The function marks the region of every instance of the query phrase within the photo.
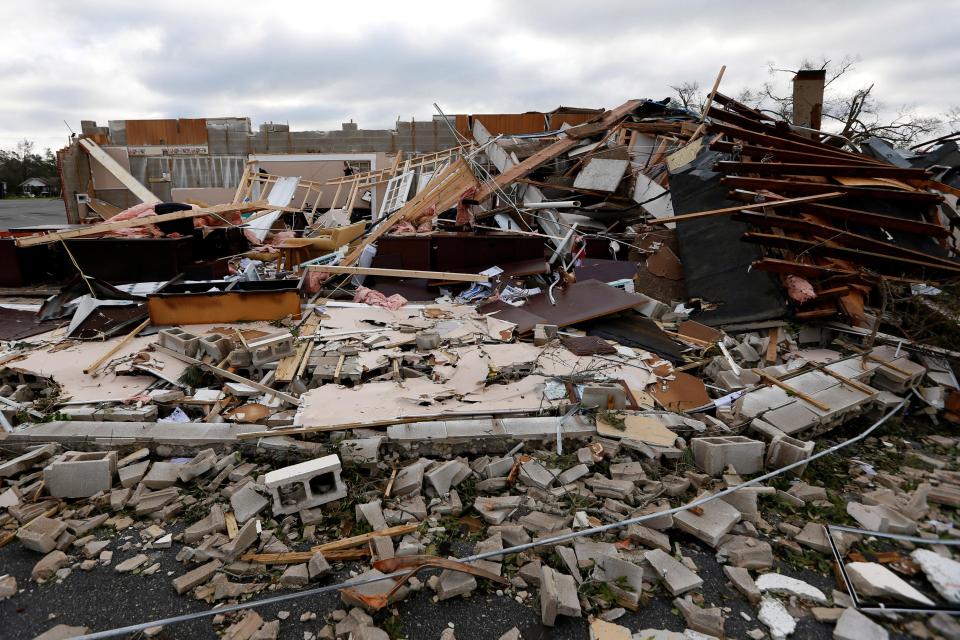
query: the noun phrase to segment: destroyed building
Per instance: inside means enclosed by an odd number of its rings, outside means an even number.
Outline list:
[[[960,177],[956,135],[901,151],[876,138],[859,147],[819,129],[824,76],[804,73],[797,78],[794,123],[783,122],[722,94],[719,77],[702,112],[678,108],[667,100],[632,99],[610,109],[444,116],[387,131],[291,132],[286,125],[252,126],[243,118],[84,123],[81,135],[58,154],[67,216],[62,226],[8,229],[0,239],[6,301],[0,308],[0,615],[23,637],[74,637],[97,632],[155,637],[296,638],[615,638],[960,637],[957,611],[960,406],[956,225]],[[94,584],[102,595],[151,590],[189,606],[96,612],[85,607],[46,617],[59,588]],[[453,624],[451,611],[472,601],[477,607]]]

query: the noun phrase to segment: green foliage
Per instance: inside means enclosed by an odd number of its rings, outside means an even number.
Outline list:
[[[50,149],[46,149],[42,155],[34,150],[34,143],[26,139],[17,143],[16,149],[8,150],[0,149],[0,182],[6,182],[8,195],[20,195],[19,185],[24,181],[32,177],[42,178],[58,182],[59,177],[55,157]]]

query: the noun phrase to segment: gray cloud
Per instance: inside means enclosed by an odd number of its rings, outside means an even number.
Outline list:
[[[807,3],[801,11],[795,2],[694,1],[679,3],[598,0],[588,3],[500,0],[468,6],[436,2],[390,3],[367,0],[354,6],[275,2],[268,17],[234,2],[168,2],[152,4],[102,0],[92,3],[30,2],[6,11],[11,23],[37,25],[0,43],[0,148],[26,136],[54,149],[65,141],[64,119],[76,130],[81,119],[106,120],[143,117],[250,116],[255,126],[266,120],[289,122],[294,129],[332,129],[351,118],[365,128],[389,127],[397,118],[430,118],[434,100],[449,112],[506,112],[548,109],[561,105],[612,107],[631,97],[663,98],[671,94],[670,85],[693,80],[708,88],[721,64],[728,65],[722,89],[729,94],[773,80],[788,90],[788,74],[767,75],[767,62],[794,69],[802,59],[860,54],[862,63],[836,90],[845,91],[874,81],[878,97],[891,112],[905,104],[933,114],[960,103],[955,77],[960,59],[960,44],[956,40],[960,1]]]

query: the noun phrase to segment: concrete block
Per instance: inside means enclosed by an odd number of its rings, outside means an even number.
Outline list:
[[[252,366],[252,357],[251,352],[245,349],[234,349],[229,353],[227,357],[229,365],[233,367],[243,368]]]
[[[158,406],[151,404],[141,407],[110,407],[99,412],[99,419],[105,422],[153,422],[157,420],[158,414]]]
[[[208,355],[217,364],[226,358],[233,349],[233,343],[231,339],[221,334],[215,333],[202,336],[199,339],[199,352],[203,355]]]
[[[812,428],[818,424],[820,420],[819,416],[804,402],[796,401],[765,413],[762,420],[785,434],[798,433]]]
[[[762,441],[755,440],[741,436],[696,437],[690,441],[695,461],[698,467],[711,476],[720,476],[728,465],[732,465],[739,474],[747,475],[759,472],[763,469],[763,457],[765,445]]]
[[[41,553],[49,553],[57,547],[57,540],[67,529],[67,524],[61,520],[40,516],[31,521],[28,525],[20,528],[17,532],[16,537],[25,548]]]
[[[367,522],[374,531],[385,529],[388,527],[381,506],[381,501],[378,499],[368,503],[355,505],[355,517],[358,522],[363,521]]]
[[[46,489],[52,496],[64,498],[80,498],[89,497],[97,493],[110,491],[113,483],[113,477],[117,464],[117,451],[101,452],[85,452],[69,451],[60,456],[44,469],[43,476]]]
[[[847,608],[837,621],[833,634],[834,640],[888,640],[889,634],[885,628],[874,622],[862,613],[853,608]]]
[[[766,466],[768,470],[775,470],[796,462],[810,458],[815,448],[815,443],[811,441],[804,441],[784,435],[776,437],[771,441],[766,458]],[[802,477],[807,465],[802,465],[788,472],[793,476]]]
[[[442,463],[436,466],[424,474],[426,478],[430,483],[438,495],[443,496],[448,494],[451,488],[457,485],[461,481],[468,476],[471,471],[469,466],[457,460],[451,460]]]
[[[161,346],[190,357],[196,357],[199,347],[199,337],[193,334],[189,333],[178,327],[175,327],[167,329],[163,329],[158,332],[158,341]]]
[[[265,364],[279,360],[294,353],[294,345],[293,336],[288,338],[259,348],[251,349],[251,357],[252,365],[259,368]]]
[[[288,514],[318,506],[347,496],[347,489],[341,477],[341,464],[338,455],[330,455],[272,471],[266,474],[264,484],[273,497],[273,510],[275,514]]]
[[[424,465],[419,462],[407,466],[399,470],[392,486],[391,495],[396,496],[403,496],[421,493],[424,475]]]
[[[219,504],[215,504],[210,510],[207,516],[186,528],[184,532],[184,543],[189,544],[200,541],[206,536],[221,532],[226,530],[226,526],[225,517],[222,508]]]

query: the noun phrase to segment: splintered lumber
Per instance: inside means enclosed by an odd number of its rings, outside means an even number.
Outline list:
[[[647,224],[663,224],[722,215],[760,208],[776,208],[796,204],[812,202],[839,197],[844,194],[838,192],[825,193],[788,199],[774,200],[757,203],[747,203],[740,205],[704,211],[659,218],[651,220]]]
[[[159,352],[164,353],[184,362],[200,367],[209,371],[217,376],[241,383],[264,392],[275,396],[284,401],[296,406],[299,405],[299,400],[291,395],[281,392],[262,384],[203,361],[180,353],[157,344],[153,344],[151,347]]]
[[[547,162],[571,150],[581,144],[581,140],[571,137],[564,137],[530,156],[499,175],[494,177],[491,183],[484,184],[472,198],[478,202],[485,200],[499,190],[521,178],[525,177]],[[622,105],[601,115],[595,122],[604,128],[609,128],[618,123],[639,107],[641,100],[630,100]],[[591,125],[595,123],[584,123]]]
[[[877,178],[888,178],[904,180],[915,179],[925,179],[929,175],[925,169],[907,169],[891,166],[887,167],[871,165],[831,164],[773,162],[718,161],[715,166],[716,170],[726,173],[751,174],[767,176],[792,175],[835,176]]]
[[[147,216],[125,220],[91,225],[85,228],[17,238],[15,242],[18,247],[25,247],[56,242],[67,239],[91,235],[163,222],[212,214],[231,213],[242,213],[267,209],[272,210],[284,209],[267,203],[258,201],[249,203],[216,205],[211,207],[181,211],[165,214]]]
[[[363,534],[315,546],[308,551],[265,554],[247,554],[240,557],[243,561],[267,564],[295,564],[309,561],[315,553],[319,552],[323,554],[326,559],[348,559],[346,555],[359,553],[362,558],[370,553],[367,549],[353,549],[367,544],[374,537],[393,537],[408,534],[418,529],[419,523],[409,523]]]
[[[386,219],[379,222],[343,260],[343,266],[353,265],[360,257],[365,248],[376,241],[402,220],[416,220],[431,209],[437,214],[457,204],[464,193],[477,186],[477,181],[470,167],[463,158],[459,158],[434,176],[423,191],[417,194]]]
[[[892,185],[878,186],[853,186],[770,178],[758,178],[726,175],[722,178],[721,182],[732,187],[754,190],[765,189],[777,192],[799,194],[814,194],[839,191],[845,196],[925,203],[930,204],[939,204],[944,198],[938,194],[921,191],[909,191],[898,189]]]
[[[150,323],[149,317],[139,325],[122,339],[114,345],[102,356],[83,370],[87,375],[95,371],[114,354],[121,348],[147,327]]]
[[[433,280],[467,282],[489,282],[489,277],[484,275],[463,273],[409,270],[380,268],[370,268],[346,266],[315,265],[307,267],[311,271],[325,272],[336,274],[351,274],[404,278],[412,278]]]
[[[149,203],[161,203],[160,199],[135,178],[114,159],[92,140],[85,138],[80,138],[79,143],[84,149],[91,156],[128,189],[136,197],[142,202]]]
[[[301,367],[301,363],[307,355],[308,350],[312,350],[313,341],[312,340],[320,323],[320,319],[316,314],[312,314],[301,326],[300,334],[310,340],[298,344],[294,354],[283,358],[278,362],[274,379],[277,383],[289,383],[300,373]]]

